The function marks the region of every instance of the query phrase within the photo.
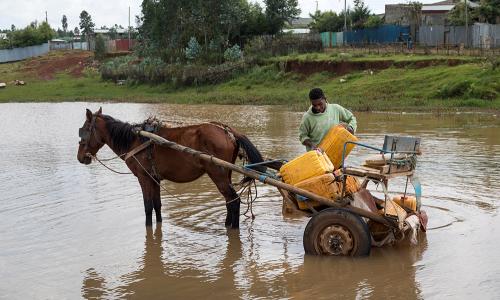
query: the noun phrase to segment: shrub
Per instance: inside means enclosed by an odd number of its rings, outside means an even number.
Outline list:
[[[464,81],[453,82],[446,84],[440,88],[436,94],[436,96],[440,97],[441,98],[450,98],[459,97],[465,95],[469,90],[471,86],[471,82],[467,80],[462,80]]]
[[[190,42],[189,40],[187,48],[185,48],[185,55],[188,60],[194,60],[198,59],[201,53],[201,45],[200,45],[195,37],[191,37]]]
[[[236,44],[231,47],[226,49],[224,53],[224,59],[227,61],[237,61],[241,59],[242,57],[242,53],[240,49],[239,45]]]
[[[100,34],[98,34],[96,38],[95,44],[95,48],[94,55],[96,59],[100,61],[104,59],[105,57],[106,50],[105,47],[105,42],[104,37]]]

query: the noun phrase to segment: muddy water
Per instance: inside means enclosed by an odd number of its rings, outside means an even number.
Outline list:
[[[77,131],[83,122],[85,106],[96,109],[98,104],[64,103],[60,104],[0,104],[0,299],[146,298],[181,299],[214,299],[231,298],[254,299],[329,299],[341,297],[349,299],[422,298],[426,299],[461,298],[494,299],[500,297],[500,217],[498,213],[500,188],[500,118],[486,114],[460,114],[443,116],[357,113],[361,141],[380,146],[386,133],[422,136],[424,154],[419,161],[418,172],[423,185],[423,205],[430,218],[429,231],[416,248],[403,245],[372,250],[370,258],[348,259],[303,256],[302,235],[307,219],[281,217],[281,198],[273,188],[259,185],[259,196],[254,207],[255,220],[242,218],[240,231],[227,231],[222,224],[226,213],[223,201],[207,177],[190,184],[175,184],[164,182],[167,192],[162,193],[164,224],[149,230],[145,228],[140,188],[132,175],[115,175],[97,163],[85,167],[76,161]],[[296,138],[300,114],[272,107],[192,106],[102,103],[104,112],[123,120],[138,122],[153,114],[167,120],[191,123],[217,119],[244,131],[268,158],[292,158],[303,151]],[[351,164],[360,163],[367,152],[355,150],[349,159]],[[127,170],[121,161],[111,161],[109,166],[122,171]],[[112,153],[106,148],[99,153],[102,158],[111,157]]]

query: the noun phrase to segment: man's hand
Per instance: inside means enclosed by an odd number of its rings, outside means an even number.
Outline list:
[[[339,123],[339,125],[343,127],[347,130],[352,134],[354,135],[354,131],[352,127],[346,123]]]
[[[317,149],[318,147],[317,145],[313,143],[310,139],[306,139],[305,141],[304,139],[303,145],[313,150]]]

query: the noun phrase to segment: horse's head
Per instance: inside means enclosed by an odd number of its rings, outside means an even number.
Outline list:
[[[91,155],[94,157],[101,147],[102,148],[105,143],[103,137],[103,131],[102,129],[105,125],[104,119],[102,117],[102,107],[97,112],[93,114],[88,108],[86,111],[86,120],[82,127],[79,130],[79,137],[81,138],[78,149],[77,158],[79,162],[87,165],[91,163]]]

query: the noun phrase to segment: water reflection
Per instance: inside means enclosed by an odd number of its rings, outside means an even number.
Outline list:
[[[219,272],[209,279],[198,270],[187,268],[169,270],[169,258],[164,248],[167,242],[163,236],[163,230],[161,224],[154,229],[147,227],[143,253],[139,261],[139,269],[115,278],[107,278],[98,272],[98,267],[86,269],[82,287],[82,297],[89,299],[114,298],[144,299],[149,298],[164,298],[175,299],[192,298],[219,299],[228,297],[246,299],[266,298],[321,299],[343,298],[350,299],[377,299],[396,298],[415,299],[420,298],[420,288],[415,280],[416,264],[421,258],[427,247],[426,235],[420,236],[419,245],[415,247],[407,244],[373,250],[372,257],[362,259],[303,256],[303,262],[298,268],[288,261],[287,240],[281,241],[283,260],[262,265],[256,251],[250,227],[249,231],[250,235],[245,239],[248,244],[248,251],[243,251],[242,238],[237,230],[228,230],[224,257],[219,263]],[[114,286],[108,283],[115,281],[122,284]]]
[[[117,279],[111,279],[124,284],[113,287],[107,284],[108,280],[94,268],[88,269],[85,273],[82,289],[82,296],[87,299],[93,299],[121,297],[132,299],[145,299],[149,298],[158,299],[162,298],[177,299],[185,298],[188,294],[190,298],[220,299],[227,297],[242,297],[242,291],[233,288],[237,285],[236,275],[239,271],[237,262],[242,258],[242,246],[238,230],[227,230],[227,245],[224,258],[221,262],[221,270],[214,280],[203,276],[201,272],[189,268],[170,271],[168,264],[169,258],[165,256],[163,244],[167,242],[163,238],[162,224],[157,224],[156,228],[146,228],[144,252],[139,262],[139,269],[130,273],[122,275]],[[193,290],[193,286],[198,287]]]

